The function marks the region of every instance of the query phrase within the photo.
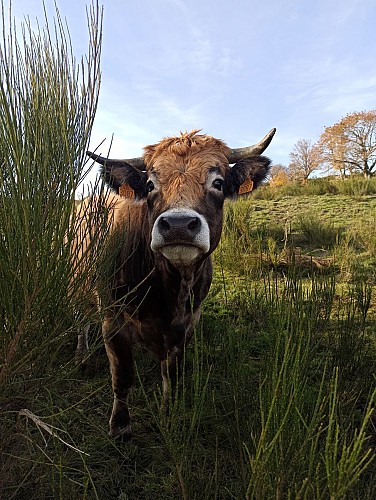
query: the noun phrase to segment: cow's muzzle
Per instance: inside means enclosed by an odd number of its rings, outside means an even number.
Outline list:
[[[154,252],[163,254],[167,259],[176,264],[186,265],[191,263],[201,255],[209,251],[210,245],[210,234],[207,222],[202,215],[191,209],[175,208],[162,213],[156,220],[153,226],[152,233],[151,248]]]

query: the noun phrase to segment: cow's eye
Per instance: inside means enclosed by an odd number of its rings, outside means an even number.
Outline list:
[[[222,191],[223,185],[223,180],[221,179],[215,179],[212,184],[214,188],[220,191]]]
[[[146,185],[146,191],[149,193],[154,190],[154,183],[150,180],[149,180]]]

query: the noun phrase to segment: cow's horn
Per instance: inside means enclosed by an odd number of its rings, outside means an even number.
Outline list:
[[[103,165],[106,163],[113,166],[117,164],[123,164],[124,162],[129,164],[133,166],[133,167],[143,171],[146,167],[144,162],[143,157],[134,158],[130,159],[114,159],[103,157],[89,151],[87,151],[87,155],[94,160],[99,163]]]
[[[260,142],[254,145],[248,147],[232,149],[230,154],[228,156],[229,164],[234,163],[240,160],[248,157],[262,154],[267,147],[270,143],[276,131],[276,128],[273,128]]]

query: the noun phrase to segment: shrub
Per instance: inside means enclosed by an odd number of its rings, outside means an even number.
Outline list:
[[[329,178],[315,178],[308,181],[304,187],[304,195],[317,195],[334,194],[338,194],[338,189],[336,183],[332,182]]]
[[[355,176],[343,180],[337,181],[336,185],[338,190],[339,194],[349,195],[359,197],[367,195],[372,195],[376,194],[376,178],[366,179],[362,177]]]
[[[78,303],[85,297],[78,293],[82,285],[69,256],[77,228],[71,219],[75,204],[74,199],[77,188],[85,176],[85,154],[96,110],[100,81],[99,65],[101,41],[101,26],[99,9],[92,6],[89,15],[90,37],[89,57],[80,66],[75,63],[69,36],[57,12],[54,37],[47,27],[33,32],[29,22],[23,23],[21,43],[17,41],[17,34],[11,23],[7,38],[5,34],[0,48],[0,292],[0,316],[2,327],[1,357],[4,361],[0,371],[0,384],[17,374],[25,378],[40,377],[50,365],[56,353],[66,341],[74,322],[78,325],[82,315],[77,315]],[[97,227],[97,249],[92,248],[90,257],[86,256],[87,267],[95,265],[95,257],[101,246],[101,229],[106,229],[99,216]],[[96,210],[94,201],[90,210]]]
[[[314,212],[306,212],[297,216],[297,222],[301,231],[311,245],[320,248],[333,248],[338,241],[342,232],[340,228],[335,227],[332,223],[320,220],[318,214]]]
[[[358,197],[376,194],[376,178],[371,178],[367,179],[357,176],[350,177],[345,179],[340,179],[332,176],[322,178],[308,179],[306,183],[290,182],[282,184],[276,184],[271,182],[267,185],[259,187],[252,195],[255,199],[263,199],[267,200],[284,198],[282,197],[286,196],[325,195],[326,194],[334,195],[338,194]]]

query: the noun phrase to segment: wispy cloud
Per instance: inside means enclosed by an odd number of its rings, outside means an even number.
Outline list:
[[[336,59],[332,56],[328,56],[322,59],[315,61],[298,60],[282,69],[280,75],[286,88],[285,98],[287,104],[296,106],[300,104],[309,109],[313,109],[317,112],[335,114],[367,109],[375,107],[376,83],[376,75],[372,65],[360,69],[357,61],[350,58]]]
[[[376,93],[376,76],[367,76],[369,77],[360,78],[350,81],[339,82],[338,86],[334,86],[328,89],[323,89],[321,93],[321,101],[326,100],[325,111],[334,114],[340,114],[344,115],[346,109],[346,113],[376,108],[376,103],[375,99]]]

